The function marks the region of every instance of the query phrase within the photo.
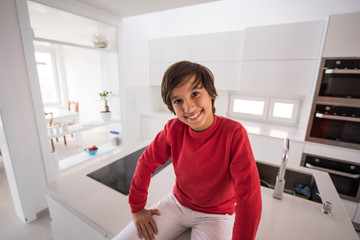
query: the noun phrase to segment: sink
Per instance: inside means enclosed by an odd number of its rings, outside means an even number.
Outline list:
[[[317,184],[313,175],[297,171],[290,169],[286,169],[285,176],[285,184],[284,193],[293,195],[294,188],[296,184],[302,184],[309,187],[311,189],[312,195],[308,200],[316,202],[321,203],[321,199],[315,194],[319,192],[318,191]],[[256,162],[261,182],[261,186],[273,189],[275,185],[276,177],[279,170],[279,166],[272,165],[260,162]]]

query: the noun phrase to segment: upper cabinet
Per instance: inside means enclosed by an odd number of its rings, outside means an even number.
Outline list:
[[[240,76],[240,63],[242,56],[243,31],[237,31],[235,32],[227,32],[176,37],[168,38],[154,39],[150,40],[150,84],[154,86],[160,86],[163,75],[167,67],[177,61],[186,60],[197,62],[207,67],[213,72],[215,79],[215,83],[218,89],[227,90],[234,89],[234,85],[236,85]]]
[[[191,60],[198,62],[222,62],[237,61],[241,61],[242,53],[243,31],[237,31],[235,32],[226,32],[209,34],[197,35],[191,37]]]
[[[325,22],[323,21],[295,23],[255,27],[245,29],[243,60],[241,66],[241,74],[239,82],[239,90],[252,93],[263,93],[281,95],[300,95],[305,96],[310,95],[316,73],[317,62],[320,56],[322,42]]]
[[[360,29],[359,25],[360,21],[360,12],[357,13],[342,14],[336,15],[331,15],[329,18],[328,27],[325,40],[323,55],[323,57],[360,57]]]
[[[323,21],[317,21],[313,22],[306,22],[285,24],[247,28],[245,31],[243,60],[284,60],[307,59],[318,59],[319,57],[325,22]]]
[[[306,96],[311,95],[312,88],[317,69],[318,61],[321,55],[321,51],[325,26],[325,21],[304,22],[254,27],[247,28],[243,31],[225,32],[157,39],[150,40],[150,78],[151,85],[160,86],[162,77],[167,67],[176,61],[187,60],[198,62],[208,67],[214,74],[216,87],[220,90],[238,90],[251,93],[266,93],[288,95],[297,95]]]
[[[180,37],[176,37],[156,39],[150,40],[150,62],[160,63],[161,62],[174,62],[182,60],[189,60],[191,57],[191,37],[187,36],[182,36]]]

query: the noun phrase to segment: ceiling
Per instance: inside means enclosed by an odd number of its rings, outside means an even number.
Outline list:
[[[210,2],[218,1],[220,0],[101,0],[103,1],[95,0],[73,0],[73,2],[78,2],[82,4],[85,4],[100,10],[105,11],[119,17],[127,17],[132,16],[154,12],[166,10],[188,6],[193,5]]]

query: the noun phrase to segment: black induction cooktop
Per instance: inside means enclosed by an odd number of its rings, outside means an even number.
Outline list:
[[[138,160],[143,152],[145,151],[146,147],[144,147],[126,156],[89,174],[87,176],[115,190],[124,194],[124,195],[128,195],[129,193],[132,177],[133,177]],[[156,172],[152,176],[156,175],[159,172],[164,168],[171,163],[171,158],[162,166],[157,168]]]

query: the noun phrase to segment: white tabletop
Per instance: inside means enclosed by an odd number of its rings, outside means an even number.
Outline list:
[[[67,110],[62,108],[56,107],[45,107],[44,110],[45,113],[53,112],[53,122],[72,121],[79,122],[79,113],[77,112]],[[46,118],[49,122],[49,115],[47,115]]]

